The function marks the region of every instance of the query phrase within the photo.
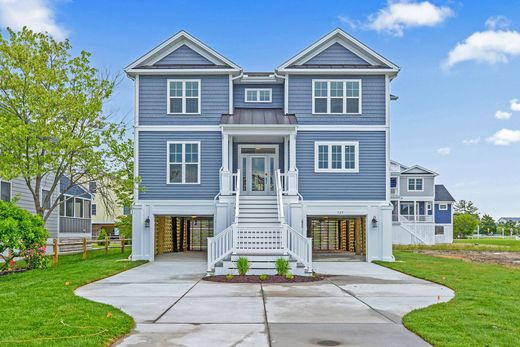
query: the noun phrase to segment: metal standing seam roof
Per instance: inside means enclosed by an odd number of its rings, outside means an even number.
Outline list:
[[[235,108],[233,114],[222,114],[220,122],[221,125],[297,125],[297,120],[295,114],[284,114],[283,109],[275,108],[256,108],[252,109],[246,108]]]
[[[444,185],[440,184],[436,185],[435,186],[435,201],[452,201],[452,202],[456,201],[446,188]]]

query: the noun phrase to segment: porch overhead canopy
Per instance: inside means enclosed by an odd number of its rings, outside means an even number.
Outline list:
[[[283,109],[274,108],[270,109],[263,109],[235,108],[233,114],[224,114],[221,116],[220,125],[225,126],[248,125],[253,125],[264,126],[268,125],[295,126],[297,125],[297,120],[295,114],[284,114]]]

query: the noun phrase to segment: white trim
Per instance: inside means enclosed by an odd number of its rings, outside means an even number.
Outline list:
[[[312,87],[312,115],[362,115],[362,79],[311,79]],[[343,85],[343,95],[340,97],[331,97],[331,82],[341,82]],[[359,86],[359,93],[358,97],[347,97],[347,82],[357,82]],[[340,113],[331,112],[331,98],[342,99],[343,101],[343,111]],[[315,98],[323,98],[327,100],[327,112],[315,112]],[[327,96],[315,96],[315,84],[316,82],[320,83],[321,82],[327,83]],[[347,112],[347,99],[358,99],[358,112]]]
[[[231,74],[229,74],[229,88],[228,93],[229,93],[228,97],[229,107],[228,112],[229,114],[233,114],[234,108],[233,102],[234,100],[234,95],[233,87],[234,89],[233,83],[233,79]]]
[[[134,80],[134,126],[138,126],[139,124],[139,75],[137,75]]]
[[[200,178],[201,170],[201,141],[167,141],[167,149],[166,168],[167,172],[166,175],[167,176],[166,183],[168,185],[191,185],[200,184],[201,176]],[[197,165],[198,173],[197,182],[186,182],[186,172],[185,149],[186,144],[198,144],[198,160]],[[170,163],[170,144],[182,144],[182,162],[174,164],[181,164],[181,169],[182,175],[181,182],[170,182],[170,165],[173,163]],[[196,164],[194,163],[187,163],[190,164]]]
[[[13,185],[11,181],[1,180],[0,179],[0,183],[8,183],[9,185],[9,201],[7,202],[11,202],[13,197],[12,194],[13,187],[12,189],[12,187]],[[1,184],[0,186],[0,195],[1,193]]]
[[[300,131],[388,131],[389,127],[384,125],[344,125],[340,124],[336,125],[317,124],[319,125],[306,124],[301,125],[261,125],[263,126],[255,125],[211,125],[142,125],[134,127],[136,132],[149,131],[149,132],[178,131],[199,131],[204,132],[219,131],[230,128],[237,129],[248,128],[264,128],[268,131],[268,128],[280,129],[283,128],[294,129]],[[263,134],[263,132],[259,132],[259,133]]]
[[[201,115],[201,102],[202,86],[201,79],[167,79],[167,115]],[[198,93],[197,97],[198,103],[198,112],[186,112],[186,98],[194,99],[196,97],[190,96],[191,97],[186,96],[186,82],[198,82],[198,89],[197,87]],[[178,82],[182,83],[182,97],[174,96],[170,96],[170,85],[173,81],[173,83],[178,83]],[[182,106],[182,112],[176,113],[178,112],[171,112],[170,107],[171,107],[170,98],[181,98]]]
[[[438,204],[439,208],[439,211],[447,211],[448,209],[448,204],[446,203],[440,203]]]
[[[314,146],[314,173],[359,173],[359,142],[355,141],[315,141]],[[355,162],[355,168],[351,169],[345,168],[345,146],[354,146]],[[332,163],[332,145],[341,146],[341,168],[335,169],[331,167]],[[319,146],[328,146],[328,168],[325,169],[319,168]]]
[[[136,133],[139,132],[169,132],[167,131],[174,132],[172,131],[179,132],[183,132],[187,131],[191,132],[195,131],[208,132],[214,132],[212,131],[221,132],[221,126],[217,125],[142,125],[135,128]]]
[[[272,88],[245,88],[244,93],[244,102],[247,103],[272,103]],[[260,92],[261,92],[266,90],[269,94],[269,98],[266,102],[266,100],[260,100]],[[256,101],[247,100],[248,92],[252,91],[255,92],[256,96]]]
[[[391,196],[390,180],[391,174],[391,166],[390,151],[391,143],[390,141],[391,131],[389,119],[390,105],[390,81],[388,75],[385,75],[385,123],[388,127],[388,130],[385,134],[385,142],[386,146],[385,151],[386,173],[386,200],[390,202]],[[400,193],[399,185],[400,183],[400,179],[398,176],[397,181],[397,195],[401,194]]]
[[[424,192],[424,187],[425,181],[423,177],[407,177],[407,191],[410,192]],[[414,189],[410,189],[410,180],[412,180],[412,179],[416,181],[419,180],[421,180],[422,184],[421,185],[422,189],[415,189],[417,185],[415,181],[414,184]],[[414,197],[412,198],[416,199],[416,197]]]
[[[401,174],[410,174],[414,175],[429,174],[436,176],[438,175],[437,173],[431,170],[430,170],[418,165],[413,165],[415,166],[410,167],[405,170],[402,171]],[[407,172],[412,170],[414,169],[418,169],[424,171],[424,173],[416,173]]]
[[[289,113],[289,74],[287,74],[286,79],[284,85],[284,113],[287,114]]]
[[[389,127],[385,125],[354,125],[336,124],[338,125],[332,124],[316,124],[318,125],[310,124],[305,124],[303,125],[298,125],[297,127],[298,131],[358,131],[388,131]]]

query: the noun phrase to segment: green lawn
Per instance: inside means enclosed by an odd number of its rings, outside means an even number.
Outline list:
[[[466,250],[499,251],[505,251],[520,252],[520,240],[508,239],[498,239],[484,238],[482,239],[466,239],[454,240],[454,244],[438,244],[429,246],[423,245],[395,245],[393,249],[400,250],[426,249],[435,250]]]
[[[452,259],[442,258],[402,251],[393,252],[397,261],[393,263],[378,263],[384,266],[421,278],[443,284],[455,290],[457,296],[449,302],[439,304],[423,309],[414,311],[406,315],[403,320],[405,326],[435,346],[520,346],[520,270],[513,269],[498,265],[475,263]]]
[[[74,289],[88,283],[134,267],[144,263],[126,261],[129,251],[124,255],[117,249],[111,249],[108,256],[102,251],[89,252],[89,260],[82,261],[81,255],[61,256],[59,265],[45,270],[35,270],[0,277],[0,306],[1,310],[0,329],[0,346],[104,346],[130,331],[134,324],[133,319],[119,310],[106,305],[92,302],[74,295]]]

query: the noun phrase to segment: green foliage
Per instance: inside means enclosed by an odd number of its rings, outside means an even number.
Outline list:
[[[471,214],[458,214],[454,215],[453,222],[454,236],[460,237],[464,237],[472,234],[476,231],[478,224],[478,218]]]
[[[250,267],[249,260],[245,257],[239,257],[237,260],[236,264],[239,275],[243,276],[246,275]]]
[[[103,228],[101,228],[99,234],[97,238],[99,247],[100,246],[104,246],[105,244],[105,239],[108,235],[109,236],[105,229]]]
[[[474,204],[472,201],[460,200],[454,204],[454,214],[468,214],[476,216],[478,219],[478,209]]]
[[[132,216],[130,213],[129,215],[125,215],[119,216],[116,218],[115,227],[119,229],[120,234],[120,238],[125,237],[123,238],[127,239],[131,238],[132,234]]]
[[[286,276],[288,273],[290,269],[288,260],[283,258],[278,258],[277,260],[276,258],[275,265],[277,274],[281,276]]]
[[[261,274],[259,277],[260,280],[263,281],[268,279],[268,275],[266,274]]]
[[[33,215],[11,203],[5,202],[0,200],[0,259],[4,260],[0,264],[0,271],[4,270],[11,266],[14,258],[28,256],[31,260],[30,267],[34,266],[38,267],[45,262],[31,261],[37,256],[36,251],[41,253],[49,235],[47,231],[44,227],[44,222],[40,216]]]
[[[495,234],[497,230],[497,226],[495,221],[490,215],[486,214],[484,214],[480,221],[480,232],[482,233],[491,234]]]
[[[285,277],[287,280],[291,280],[294,279],[294,275],[289,273],[285,275]]]
[[[232,274],[227,274],[226,277],[227,280],[229,281],[233,279],[234,277],[234,275]]]
[[[520,234],[520,223],[517,223],[513,221],[509,220],[509,221],[499,223],[498,232],[502,233],[502,232],[506,235],[511,235],[515,234],[516,235]]]

